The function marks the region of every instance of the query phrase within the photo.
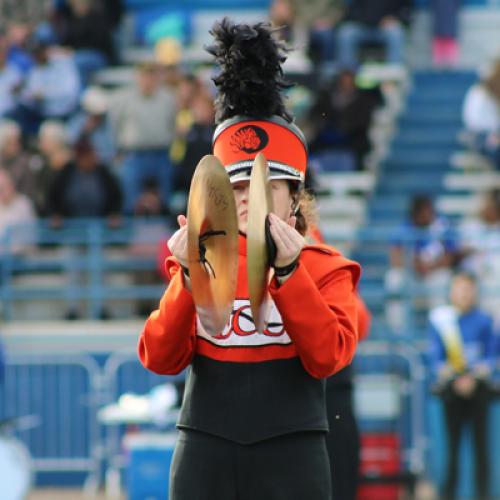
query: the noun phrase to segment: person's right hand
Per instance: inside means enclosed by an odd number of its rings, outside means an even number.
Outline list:
[[[187,227],[187,218],[183,215],[178,215],[177,220],[179,225],[179,229],[174,233],[168,241],[167,244],[172,254],[183,267],[188,267],[188,255],[187,238],[188,234]]]
[[[453,387],[456,393],[461,396],[465,398],[470,397],[476,388],[476,381],[472,375],[468,374],[464,374],[453,381]]]

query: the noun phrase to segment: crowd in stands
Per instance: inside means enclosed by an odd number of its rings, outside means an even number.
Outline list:
[[[64,0],[37,2],[0,1],[3,23],[0,30],[0,167],[7,194],[2,193],[0,233],[12,222],[29,224],[38,218],[49,218],[53,227],[60,227],[67,218],[105,217],[112,227],[119,226],[122,216],[174,216],[185,211],[191,176],[200,157],[211,152],[211,139],[214,127],[213,87],[207,70],[182,59],[182,41],[160,40],[145,59],[135,64],[133,80],[112,90],[99,85],[96,77],[101,69],[121,63],[120,25],[126,10],[121,0]],[[405,64],[405,35],[413,14],[410,0],[365,1],[313,0],[273,0],[269,5],[268,18],[278,29],[276,34],[312,61],[313,71],[305,89],[306,104],[297,116],[309,142],[311,163],[319,170],[353,171],[367,169],[366,157],[372,147],[369,132],[375,110],[384,104],[384,94],[378,84],[360,85],[356,74],[361,62],[373,56],[391,64]],[[417,228],[422,235],[414,244],[413,262],[415,274],[423,288],[444,288],[454,267],[474,268],[488,281],[497,271],[498,194],[491,194],[476,223],[467,222],[459,231],[449,229],[449,223],[435,213],[431,198],[414,199],[409,217],[392,241],[391,270],[401,268],[404,234]],[[500,149],[500,66],[498,62],[490,74],[471,88],[464,101],[464,121],[469,144],[499,167]],[[456,40],[456,25],[443,25],[445,6],[436,1],[435,24],[438,58],[453,63],[457,56],[443,57],[443,46]],[[474,246],[470,233],[485,235],[488,245]],[[392,271],[392,285],[401,279]]]
[[[136,64],[134,80],[118,88],[108,89],[95,84],[99,70],[120,63],[120,24],[125,8],[120,0],[60,0],[41,2],[0,2],[3,14],[0,36],[0,168],[30,209],[20,213],[17,223],[30,222],[37,217],[50,218],[56,228],[66,217],[117,217],[145,213],[145,201],[154,193],[160,201],[154,212],[160,215],[184,212],[191,176],[199,158],[210,152],[214,121],[211,80],[191,66],[182,64],[171,40],[160,40],[150,57]],[[370,147],[368,133],[372,112],[382,101],[378,90],[361,90],[356,84],[357,40],[339,43],[340,29],[348,24],[367,28],[372,33],[389,25],[393,31],[403,10],[408,15],[406,2],[392,1],[371,5],[369,19],[358,19],[356,13],[366,10],[363,2],[354,2],[347,8],[341,2],[319,1],[305,8],[303,2],[276,0],[269,5],[269,20],[281,28],[277,33],[294,46],[306,46],[318,68],[327,62],[342,61],[337,77],[323,80],[323,87],[311,101],[304,119],[315,126],[308,127],[312,156],[317,155],[322,165],[334,162],[338,169],[361,170]],[[402,61],[403,39],[398,48],[388,47],[388,58],[396,60],[391,54],[399,51],[398,62]]]
[[[386,278],[387,290],[392,293],[405,287],[404,269],[413,269],[413,282],[425,298],[423,311],[445,301],[453,272],[460,271],[468,272],[477,278],[481,306],[498,320],[498,304],[500,276],[500,188],[494,187],[488,191],[484,192],[476,213],[458,220],[456,224],[436,212],[432,199],[426,196],[418,196],[410,202],[408,217],[394,237],[391,246],[391,266]],[[460,136],[463,147],[475,154],[471,164],[464,166],[477,170],[479,164],[487,172],[496,173],[500,168],[500,60],[495,60],[481,79],[472,85],[464,96],[462,113],[464,129]]]
[[[386,276],[386,289],[393,297],[403,294],[405,289],[412,296],[414,310],[422,312],[422,318],[425,322],[429,310],[444,303],[447,299],[449,288],[453,274],[457,272],[466,272],[477,278],[479,291],[479,302],[484,309],[497,318],[500,275],[500,190],[494,189],[484,194],[478,213],[455,224],[446,217],[437,213],[432,198],[424,195],[418,195],[411,200],[407,218],[395,232],[390,245],[390,268]],[[403,319],[400,312],[392,310],[388,318],[398,330],[401,326]],[[408,270],[413,271],[409,277]]]

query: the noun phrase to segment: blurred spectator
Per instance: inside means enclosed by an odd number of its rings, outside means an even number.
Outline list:
[[[342,17],[344,12],[344,0],[309,0],[305,2],[301,0],[292,0],[292,4],[295,12],[296,24],[306,31],[308,38],[308,53],[315,66],[334,61],[336,45],[335,38],[335,28]]]
[[[376,107],[381,104],[381,93],[377,90],[367,90],[359,89],[356,85],[354,72],[348,70],[342,70],[335,80],[320,91],[311,109],[309,121],[311,126],[310,149],[312,154],[317,156],[320,163],[332,163],[323,167],[330,169],[352,169],[352,164],[360,171],[363,167],[363,159],[370,149],[370,144],[368,133],[373,113]],[[342,168],[340,164],[343,157],[336,155],[330,155],[331,151],[348,155],[351,164]]]
[[[465,257],[462,263],[462,268],[477,277],[481,286],[481,306],[494,315],[498,314],[498,305],[500,301],[500,190],[493,190],[484,195],[479,213],[476,218],[464,220],[461,225],[459,230],[462,251]]]
[[[0,123],[0,165],[9,172],[16,187],[16,190],[32,199],[35,192],[35,179],[34,174],[31,168],[30,157],[23,148],[21,130],[18,124],[13,121],[4,121]]]
[[[64,124],[54,121],[46,121],[40,126],[38,137],[38,154],[32,158],[32,168],[34,169],[36,182],[36,190],[34,198],[35,205],[40,216],[47,216],[49,213],[49,201],[52,190],[52,185],[59,172],[66,168],[72,159],[72,153],[68,145]]]
[[[409,217],[397,230],[395,236],[392,240],[390,251],[390,267],[385,278],[386,289],[393,299],[387,301],[387,319],[394,328],[399,329],[404,323],[402,304],[399,299],[404,292],[412,291],[411,296],[414,301],[413,308],[418,320],[418,313],[426,313],[430,306],[441,304],[445,299],[453,268],[459,259],[460,255],[457,239],[447,219],[436,214],[432,200],[427,196],[417,195],[411,202]],[[414,288],[407,288],[411,283]]]
[[[170,158],[173,163],[177,163],[181,161],[185,154],[186,144],[185,138],[194,121],[192,107],[192,102],[195,95],[203,90],[200,80],[193,74],[182,75],[179,80],[176,89],[176,96],[177,108],[175,124],[175,131],[174,138],[171,144],[170,151]]]
[[[326,437],[327,448],[329,456],[332,481],[332,500],[355,500],[360,474],[360,434],[354,408],[354,380],[355,374],[352,364],[344,368],[326,380],[326,404],[328,421],[330,430]],[[361,297],[358,293],[356,299],[358,314],[358,321],[357,328],[359,341],[366,339],[369,334],[371,322],[371,314]]]
[[[165,245],[171,233],[167,220],[163,216],[164,212],[158,187],[154,181],[146,184],[143,191],[137,201],[134,211],[135,220],[133,226],[133,233],[129,251],[131,256],[143,259],[149,259],[156,262],[160,251],[160,245]],[[157,269],[150,271],[142,270],[134,274],[134,281],[139,285],[157,285],[163,283],[162,275]],[[148,316],[155,301],[149,299],[137,300],[137,311],[140,316]]]
[[[177,196],[177,205],[174,210],[178,213],[186,214],[186,204],[192,178],[195,168],[202,157],[212,153],[212,140],[214,129],[214,109],[212,97],[206,92],[200,92],[194,96],[191,106],[193,122],[185,134],[184,139],[184,153],[174,168],[174,191]]]
[[[470,138],[473,147],[493,161],[497,168],[500,168],[500,58],[494,65],[492,70],[487,77],[480,82],[473,85],[467,92],[463,106],[463,121]]]
[[[182,47],[178,40],[171,38],[164,38],[155,43],[154,54],[154,60],[157,64],[160,83],[164,85],[167,91],[177,92],[182,83],[186,79],[182,72],[180,65],[182,57]]]
[[[25,22],[15,21],[10,18],[6,18],[10,20],[6,32],[6,38],[8,50],[7,60],[11,64],[18,70],[21,75],[26,76],[33,65],[33,58],[28,48],[28,44],[32,31],[30,25]]]
[[[404,63],[404,51],[405,35],[404,26],[410,22],[411,0],[352,0],[348,6],[346,15],[338,30],[338,61],[341,67],[356,68],[359,63],[358,50],[363,43],[370,42],[382,43],[386,49],[386,62],[400,64]]]
[[[0,167],[0,254],[4,254],[8,251],[11,254],[20,254],[28,249],[33,242],[33,229],[31,226],[36,220],[33,204],[28,197],[17,192],[13,181],[9,173],[4,169]]]
[[[175,132],[175,123],[176,109],[175,94],[160,85],[157,65],[151,63],[144,63],[137,68],[137,84],[120,91],[112,100],[109,111],[113,133],[117,147],[123,156],[120,172],[124,197],[124,212],[132,215],[135,204],[147,181],[155,181],[159,185],[163,207],[168,207],[172,187],[171,183],[172,171],[168,151]]]
[[[432,51],[434,64],[440,66],[454,66],[458,61],[458,16],[462,0],[434,0],[431,3],[433,14],[433,42]]]
[[[115,60],[112,35],[113,24],[105,8],[92,0],[69,0],[57,9],[57,20],[55,24],[59,40],[62,45],[75,50],[75,62],[78,68],[82,85],[85,86],[89,84],[94,73]]]
[[[449,222],[443,217],[436,214],[432,200],[428,197],[418,195],[412,200],[410,209],[409,220],[400,227],[391,249],[391,263],[393,267],[402,267],[404,263],[403,251],[405,243],[409,244],[412,249],[411,262],[416,273],[423,277],[428,276],[434,272],[444,270],[447,274],[455,262],[458,251],[456,239],[453,235]]]
[[[119,28],[125,9],[124,0],[98,0],[100,5],[104,10],[107,16],[109,23],[113,30],[117,30]]]
[[[73,145],[80,139],[85,137],[89,139],[100,161],[111,166],[115,158],[115,150],[113,142],[113,135],[110,123],[107,114],[109,97],[105,91],[98,87],[88,87],[82,95],[81,102],[82,111],[69,120],[67,127],[69,140]]]
[[[442,399],[445,422],[448,434],[448,463],[446,479],[442,499],[456,499],[460,442],[463,429],[467,423],[472,424],[475,453],[474,460],[476,480],[476,494],[474,498],[484,500],[488,499],[489,470],[488,449],[488,411],[490,391],[489,381],[494,365],[494,337],[491,317],[477,307],[477,289],[475,279],[470,275],[462,273],[455,276],[452,281],[450,297],[450,305],[440,306],[430,312],[430,356],[434,375],[436,380],[435,391]]]
[[[49,211],[51,216],[55,218],[55,224],[63,218],[76,218],[109,217],[112,224],[116,221],[121,211],[121,194],[119,185],[106,166],[100,164],[96,154],[90,142],[83,138],[76,144],[74,152],[74,161],[67,164],[56,176],[52,184],[49,200]]]
[[[7,116],[14,111],[17,105],[17,96],[22,84],[22,75],[14,65],[8,62],[8,50],[7,41],[4,37],[0,35],[0,118]]]
[[[74,160],[57,173],[52,183],[48,203],[53,227],[57,228],[63,224],[65,218],[107,218],[109,227],[116,227],[121,223],[121,194],[119,185],[106,166],[99,163],[97,156],[90,142],[84,138],[75,145],[74,152]],[[68,308],[65,316],[66,320],[74,320],[79,317],[78,304],[76,292],[83,277],[73,266],[68,266],[67,271],[69,282],[67,293]],[[68,262],[80,258],[82,250],[75,245],[67,245]],[[109,319],[109,313],[103,308],[99,313],[100,319]]]
[[[355,500],[359,479],[360,447],[360,435],[354,408],[354,367],[350,365],[326,379],[326,405],[328,422],[330,430],[326,437],[326,442],[330,463],[332,491],[332,500]],[[364,340],[369,336],[372,319],[370,311],[358,292],[355,296],[357,311],[357,323],[358,341]],[[308,240],[315,244],[324,244],[325,240],[318,226],[314,224],[308,228]],[[306,187],[313,192],[314,179],[306,174]]]
[[[41,122],[48,119],[66,120],[77,108],[80,90],[80,82],[74,61],[71,55],[66,52],[56,49],[52,49],[43,42],[37,42],[33,49],[35,65],[29,72],[22,94],[22,106],[19,110],[19,120],[24,132],[31,135],[36,134]]]
[[[292,0],[272,0],[269,10],[269,20],[274,27],[279,28],[276,35],[296,50],[303,50],[306,46],[306,33],[302,26],[298,22],[294,5]]]

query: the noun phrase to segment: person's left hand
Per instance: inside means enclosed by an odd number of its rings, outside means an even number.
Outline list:
[[[296,220],[295,216],[290,217],[287,223],[273,213],[269,214],[270,229],[271,235],[276,245],[277,253],[276,251],[275,267],[284,267],[289,265],[297,259],[306,242],[304,238],[295,228]]]

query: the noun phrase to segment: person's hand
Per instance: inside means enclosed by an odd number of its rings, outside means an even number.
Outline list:
[[[171,236],[167,243],[169,249],[172,254],[182,266],[188,268],[188,255],[187,238],[188,234],[187,227],[187,218],[183,215],[178,215],[177,220],[179,225],[179,229]]]
[[[269,217],[271,235],[276,245],[277,253],[276,251],[275,267],[285,267],[293,263],[298,258],[303,247],[305,246],[306,242],[303,236],[295,229],[296,221],[296,217],[294,216],[290,217],[287,223],[274,214],[270,212]]]
[[[459,395],[466,398],[470,397],[474,391],[476,387],[476,381],[474,377],[469,374],[462,375],[453,381],[453,385],[454,391]]]

